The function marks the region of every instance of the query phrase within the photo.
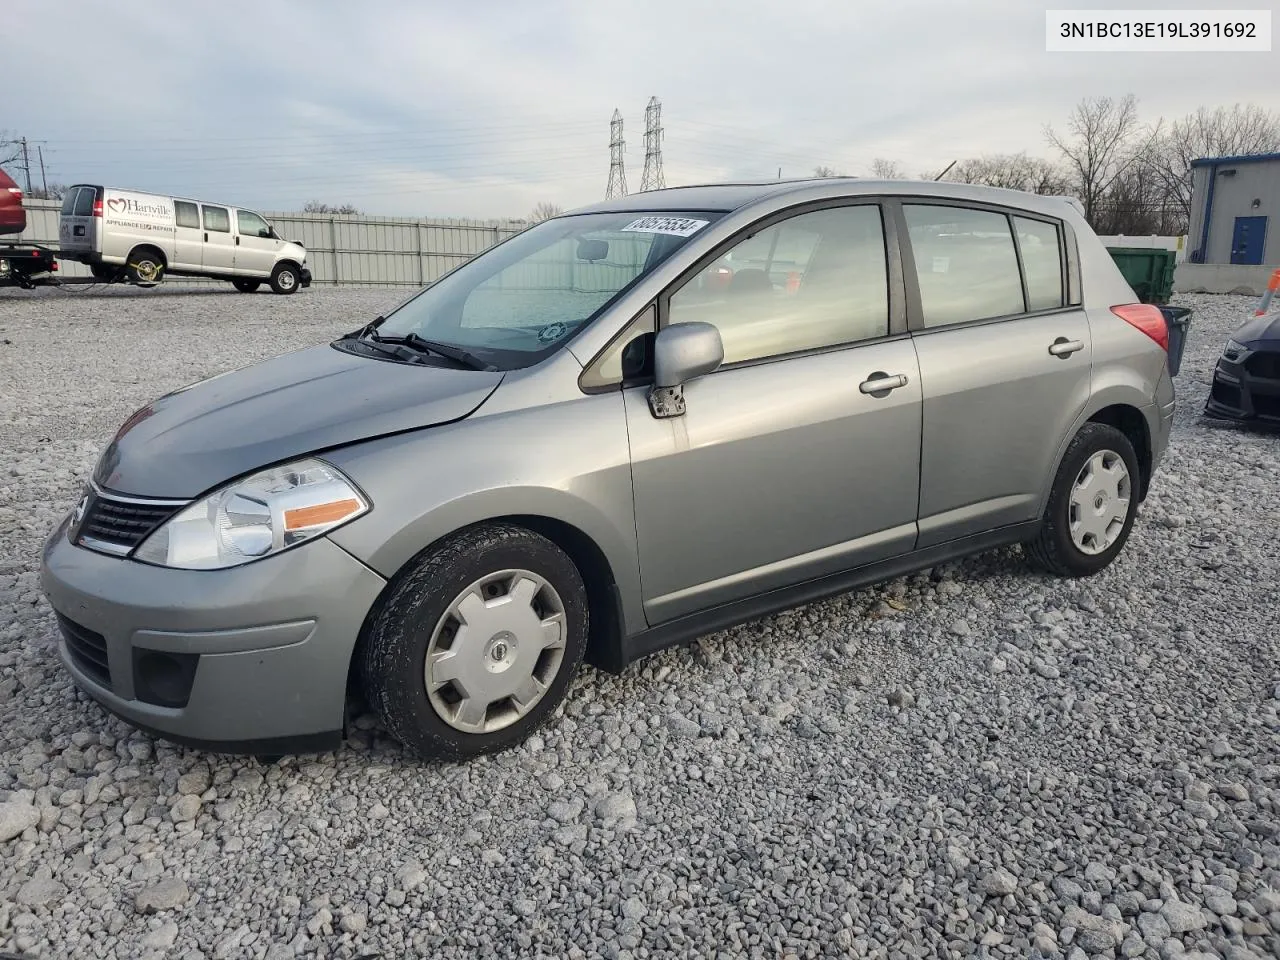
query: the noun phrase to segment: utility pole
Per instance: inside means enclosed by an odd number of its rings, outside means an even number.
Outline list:
[[[623,136],[623,119],[619,109],[615,109],[610,124],[610,166],[606,192],[606,199],[627,195],[627,188],[624,165],[625,142]]]
[[[37,146],[38,155],[40,167],[42,187],[44,192],[44,198],[49,199],[47,180],[46,175],[42,152],[42,146]]]
[[[21,144],[26,183],[26,191],[29,195],[32,191],[30,164],[27,139],[24,136],[20,141]]]
[[[646,128],[644,137],[646,152],[640,192],[664,188],[665,183],[662,165],[661,145],[663,129],[661,125],[661,104],[656,96],[651,96],[645,111]]]

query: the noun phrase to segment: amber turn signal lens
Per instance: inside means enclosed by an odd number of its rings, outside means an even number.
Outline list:
[[[285,529],[291,531],[339,521],[360,510],[360,503],[354,499],[345,499],[324,504],[292,509],[284,511]]]

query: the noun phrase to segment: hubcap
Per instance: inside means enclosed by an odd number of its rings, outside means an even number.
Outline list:
[[[475,734],[497,732],[528,714],[550,688],[563,662],[566,636],[564,606],[557,592],[543,577],[526,570],[503,570],[477,580],[456,597],[436,625],[427,649],[424,678],[429,701],[439,717],[456,730]]]
[[[292,289],[295,284],[295,279],[293,274],[289,271],[283,271],[279,276],[278,281],[280,286],[284,289]]]
[[[1123,458],[1113,451],[1103,450],[1092,455],[1082,468],[1074,483],[1069,500],[1069,531],[1075,546],[1084,553],[1091,555],[1102,553],[1113,545],[1124,529],[1131,497],[1131,479]]]

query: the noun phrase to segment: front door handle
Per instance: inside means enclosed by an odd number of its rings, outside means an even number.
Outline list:
[[[1063,337],[1059,337],[1048,348],[1050,354],[1061,358],[1065,358],[1078,351],[1084,349],[1084,342],[1080,340],[1070,340]]]
[[[892,390],[905,386],[908,382],[908,377],[902,374],[896,375],[888,375],[878,371],[858,385],[861,393],[871,395],[886,395]]]
[[[237,235],[235,238],[235,245],[240,245],[240,237]]]
[[[205,244],[206,243],[210,242],[209,241],[208,233],[206,231],[203,236]]]

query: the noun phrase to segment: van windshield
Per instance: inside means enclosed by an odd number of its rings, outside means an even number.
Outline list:
[[[414,334],[425,339],[462,348],[500,369],[518,369],[544,358],[595,317],[616,298],[722,214],[705,212],[648,214],[633,212],[568,215],[541,222],[486,252],[398,307],[377,329],[379,335],[390,338]]]

